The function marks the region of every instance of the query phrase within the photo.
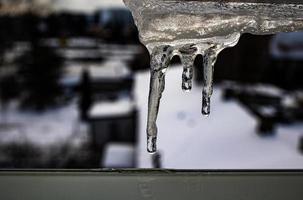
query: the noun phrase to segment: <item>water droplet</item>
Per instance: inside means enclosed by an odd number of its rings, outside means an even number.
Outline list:
[[[150,153],[155,153],[157,151],[157,147],[156,143],[157,141],[157,137],[155,136],[149,136],[148,134],[147,139],[147,151]]]
[[[206,116],[209,116],[210,112],[210,97],[208,97],[204,94],[203,93],[202,102],[202,114]]]

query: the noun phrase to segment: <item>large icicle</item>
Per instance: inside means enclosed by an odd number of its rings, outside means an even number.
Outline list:
[[[151,68],[150,87],[148,107],[148,111],[147,132],[147,151],[152,153],[156,152],[157,128],[156,122],[159,108],[160,100],[165,87],[165,73],[168,67],[172,54],[172,48],[169,46],[161,46],[156,48],[155,48],[151,55]]]

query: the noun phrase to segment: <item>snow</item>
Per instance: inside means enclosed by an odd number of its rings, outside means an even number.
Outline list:
[[[303,157],[297,149],[299,138],[303,136],[303,123],[291,126],[278,126],[275,136],[262,138],[256,134],[255,129],[257,124],[255,119],[234,101],[222,102],[221,97],[222,91],[220,87],[215,88],[211,106],[211,113],[210,117],[204,117],[200,114],[201,106],[201,87],[194,84],[193,90],[189,93],[182,92],[181,85],[182,67],[175,67],[168,70],[166,78],[166,87],[161,102],[158,123],[158,146],[164,168],[187,169],[286,169],[303,168]],[[0,145],[18,142],[25,142],[46,148],[46,146],[57,146],[66,142],[78,146],[87,141],[86,128],[83,124],[79,123],[76,103],[72,101],[70,105],[43,113],[39,115],[31,112],[20,112],[12,105],[10,111],[5,115],[1,112],[0,121],[9,124],[4,128],[0,126]],[[151,157],[146,150],[146,130],[147,105],[149,82],[149,71],[136,74],[135,94],[136,98],[136,106],[139,112],[138,133],[138,139],[139,143],[135,150],[138,167],[143,168],[151,168]],[[114,103],[106,102],[96,104],[90,114],[98,116],[113,115],[119,116],[132,110],[135,103],[126,98]]]
[[[87,1],[81,0],[59,0],[61,1],[56,1],[53,6],[54,8],[54,10],[61,11],[66,11],[85,12],[93,12],[98,9],[102,8],[117,7],[125,7],[122,0],[89,0],[89,4]]]
[[[119,78],[124,78],[130,75],[130,71],[126,64],[124,62],[115,60],[108,60],[101,66],[98,64],[88,66],[91,73],[90,73],[93,78],[102,78],[111,79],[116,78],[121,79]]]
[[[72,37],[70,38],[65,40],[65,42],[64,46],[70,48],[96,48],[97,46],[97,40],[86,37]],[[49,38],[45,39],[41,39],[42,43],[50,47],[57,48],[62,46],[60,39],[56,38]]]
[[[104,166],[106,168],[110,168],[119,167],[128,168],[133,167],[134,161],[134,157],[135,153],[134,146],[130,144],[124,143],[108,143],[105,148],[104,155],[105,155],[104,158],[102,166]]]
[[[61,49],[57,51],[59,52],[59,54],[68,59],[72,59],[79,58],[77,59],[83,58],[81,59],[88,58],[92,58],[90,59],[99,58],[101,57],[101,53],[94,49]]]
[[[201,87],[194,84],[192,92],[186,93],[182,92],[181,87],[181,83],[182,67],[175,67],[168,70],[166,77],[166,87],[162,97],[158,120],[158,148],[161,155],[162,166],[165,168],[186,169],[284,169],[303,168],[303,157],[297,149],[299,139],[303,134],[303,125],[284,127],[279,126],[275,136],[262,138],[256,134],[255,129],[257,124],[256,120],[237,103],[235,101],[223,102],[221,98],[222,92],[220,87],[215,88],[211,104],[211,113],[209,117],[203,117],[200,112],[201,108]],[[146,130],[147,105],[149,82],[149,72],[144,72],[136,75],[136,81],[135,92],[139,110],[140,117],[138,153],[137,161],[140,168],[148,168],[152,166],[151,161],[151,157],[146,150]]]
[[[102,55],[111,54],[116,54],[117,56],[126,55],[130,55],[139,54],[141,51],[141,47],[138,45],[133,45],[129,44],[127,45],[113,44],[99,43],[98,48],[99,46],[99,49],[102,54]]]
[[[119,98],[118,100],[114,101],[104,101],[95,103],[92,107],[89,112],[89,116],[92,117],[107,117],[122,116],[126,115],[130,113],[134,110],[135,106],[133,100],[127,97],[124,98]]]
[[[82,140],[84,135],[77,135],[82,129],[84,133],[83,124],[79,123],[77,109],[75,102],[70,104],[64,107],[52,110],[38,114],[34,112],[21,112],[18,110],[16,105],[13,105],[6,114],[2,113],[0,120],[0,122],[5,123],[9,128],[4,130],[0,130],[0,144],[19,143],[24,143],[24,142],[45,148],[47,147],[54,146],[65,143],[73,144],[74,141],[76,145],[82,145],[78,142]]]
[[[109,79],[113,80],[118,79],[122,79],[127,77],[130,75],[130,71],[126,64],[124,62],[120,61],[111,60],[107,60],[107,61],[101,64],[96,62],[97,63],[91,63],[71,62],[67,62],[65,68],[65,73],[63,79],[61,80],[64,85],[71,85],[79,83],[83,70],[85,69],[89,70],[91,78],[94,79],[104,79],[108,80]]]

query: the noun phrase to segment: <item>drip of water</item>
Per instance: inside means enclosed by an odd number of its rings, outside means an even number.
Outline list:
[[[173,0],[124,0],[126,4],[131,10],[138,28],[141,42],[145,44],[151,54],[151,71],[147,128],[147,148],[148,152],[152,153],[156,151],[157,130],[156,122],[159,109],[160,100],[165,87],[165,72],[173,55],[179,55],[183,64],[182,83],[182,89],[185,91],[190,91],[192,87],[193,69],[193,63],[196,55],[201,54],[204,58],[203,68],[204,74],[202,96],[202,115],[210,115],[210,101],[213,90],[213,75],[215,62],[219,52],[225,48],[236,45],[242,33],[263,34],[292,31],[303,29],[303,4],[295,3],[291,4],[275,3],[277,4],[260,3],[213,1],[195,1]]]

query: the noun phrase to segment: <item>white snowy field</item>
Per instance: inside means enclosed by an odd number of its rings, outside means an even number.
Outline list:
[[[161,155],[162,167],[180,169],[303,169],[303,154],[299,154],[298,147],[299,138],[303,135],[303,124],[292,126],[277,127],[277,134],[271,137],[260,137],[255,133],[256,120],[234,101],[223,102],[221,98],[222,90],[216,86],[212,100],[210,117],[201,116],[201,86],[194,85],[192,92],[186,93],[181,90],[181,81],[182,67],[175,67],[168,70],[166,78],[166,87],[161,102],[158,123],[158,148]],[[14,106],[6,115],[0,114],[0,124],[9,122],[9,126],[0,127],[0,145],[15,142],[24,142],[44,147],[56,147],[68,142],[75,148],[79,148],[87,139],[86,128],[79,123],[76,104],[74,102],[65,107],[48,112],[42,115],[36,115],[32,113],[20,113],[14,110]],[[151,168],[151,157],[146,150],[146,132],[147,104],[149,85],[149,71],[137,73],[135,86],[136,104],[139,111],[139,143],[136,151],[138,168]]]
[[[9,168],[13,167],[20,168],[54,168],[64,168],[68,166],[72,160],[75,161],[74,166],[85,166],[87,165],[80,163],[89,160],[89,151],[87,150],[87,146],[89,139],[87,132],[87,126],[79,121],[76,104],[73,102],[68,105],[58,108],[49,110],[42,113],[38,113],[27,111],[19,111],[17,104],[13,104],[8,109],[6,113],[1,112],[0,119],[0,158],[1,168]]]
[[[222,90],[219,88],[215,88],[211,105],[211,114],[208,118],[201,115],[201,86],[194,85],[193,89],[190,93],[186,93],[181,90],[181,81],[182,67],[175,67],[168,70],[166,77],[166,87],[161,102],[158,120],[158,149],[161,154],[162,167],[166,168],[185,169],[303,169],[303,155],[298,152],[298,140],[303,134],[303,124],[294,126],[284,127],[278,127],[276,136],[269,137],[261,137],[256,134],[255,129],[257,124],[255,119],[250,115],[238,104],[234,101],[228,102],[223,102],[221,98]],[[138,167],[143,168],[147,168],[151,167],[151,157],[146,150],[146,133],[145,133],[147,114],[147,104],[149,84],[149,72],[137,73],[135,92],[140,116],[139,139],[138,151],[137,155]]]
[[[65,143],[68,143],[76,147],[81,146],[83,142],[85,142],[87,135],[82,133],[86,131],[86,127],[79,122],[77,110],[77,106],[75,103],[71,103],[71,104],[64,107],[52,110],[39,114],[32,112],[20,112],[17,107],[14,103],[8,110],[6,114],[2,112],[0,116],[0,124],[6,125],[0,129],[0,145],[14,143],[24,143],[24,142],[38,146],[46,149],[47,148],[53,146],[59,146]]]

